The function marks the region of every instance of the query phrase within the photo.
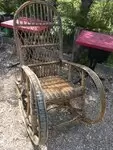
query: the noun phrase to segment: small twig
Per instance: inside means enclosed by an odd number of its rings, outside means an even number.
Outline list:
[[[20,65],[20,62],[16,62],[18,63],[12,64],[6,68],[12,68],[17,66]]]
[[[69,125],[71,123],[75,122],[80,116],[79,115],[74,118],[68,121],[62,123],[55,126],[53,126],[53,128],[60,127],[65,125]]]

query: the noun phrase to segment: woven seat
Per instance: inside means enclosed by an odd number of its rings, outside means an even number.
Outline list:
[[[81,85],[78,89],[78,87],[76,88],[75,89],[74,84],[71,83],[58,76],[49,76],[47,77],[41,78],[40,80],[42,87],[44,90],[44,94],[46,102],[53,103],[55,103],[55,100],[58,104],[62,103],[66,103],[67,102],[68,104],[70,99],[74,99],[76,97],[83,95],[83,92],[80,92],[84,90],[84,89]]]

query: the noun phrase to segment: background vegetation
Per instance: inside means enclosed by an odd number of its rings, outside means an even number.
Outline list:
[[[84,9],[80,7],[82,6],[81,4],[83,0],[57,0],[58,4],[59,4],[58,7],[57,7],[62,17],[63,30],[65,35],[70,35],[75,32],[74,31],[75,27],[78,26],[86,28],[93,30],[105,32],[112,33],[113,31],[113,1],[111,0],[85,0],[91,3],[91,5],[88,9],[82,10]],[[4,12],[9,14],[14,13],[17,8],[23,3],[27,0],[10,0],[10,3],[9,0],[0,0],[0,12]]]
[[[91,3],[90,7],[89,7],[85,9],[81,8],[81,1],[83,0],[57,0],[59,1],[59,5],[58,9],[62,17],[62,21],[64,37],[65,45],[68,43],[71,45],[72,45],[72,43],[75,31],[77,27],[82,27],[91,30],[99,32],[103,32],[109,34],[113,34],[113,1],[111,0],[93,0],[93,2],[90,0],[89,0]],[[87,62],[87,53],[83,54],[83,57],[81,55],[81,61],[85,63]],[[111,54],[107,62],[108,63],[113,64],[113,54]],[[86,58],[83,61],[82,58]]]
[[[104,32],[113,33],[113,1],[109,0],[94,0],[91,6],[89,11],[88,12],[87,17],[85,13],[85,12],[80,10],[81,0],[57,0],[59,1],[59,5],[58,9],[62,17],[63,27],[64,34],[68,35],[73,33],[76,26],[78,26],[92,30]]]

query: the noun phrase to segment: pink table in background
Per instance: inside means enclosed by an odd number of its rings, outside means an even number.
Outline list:
[[[19,25],[18,28],[20,30],[34,32],[39,32],[45,30],[47,28],[48,28],[46,24],[47,24],[46,22],[42,22],[45,23],[45,25],[41,26],[36,25],[38,26],[34,26],[30,25],[32,26],[27,26],[27,24],[29,24],[31,20],[32,24],[34,20],[32,18],[32,20],[28,18],[20,18],[19,20],[21,24],[22,21],[22,25],[24,22],[24,25],[26,24],[26,26],[22,26]],[[13,20],[11,20],[7,21],[1,22],[0,26],[7,28],[13,29]],[[36,22],[38,23],[41,21],[39,20]]]
[[[80,45],[88,47],[93,48],[99,49],[105,51],[113,52],[113,36],[107,35],[102,33],[92,32],[93,31],[82,30],[77,38],[75,42]]]
[[[1,22],[0,26],[8,28],[13,29],[13,20],[11,20],[7,21]]]

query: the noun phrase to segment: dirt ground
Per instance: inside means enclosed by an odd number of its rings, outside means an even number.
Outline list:
[[[18,58],[15,58],[13,48],[8,45],[5,44],[4,46],[0,48],[0,150],[35,150],[35,149],[32,145],[29,139],[23,122],[21,113],[19,109],[18,102],[18,100],[15,88],[15,67],[11,68],[10,66],[18,62]],[[113,150],[113,97],[113,82],[111,74],[107,76],[105,72],[103,82],[106,92],[107,105],[106,112],[104,119],[102,122],[91,126],[86,126],[82,124],[77,124],[77,125],[70,128],[63,129],[59,130],[55,130],[49,131],[48,150]]]
[[[5,74],[4,79],[2,76],[0,79],[1,82],[0,87],[0,123],[0,150],[32,150],[32,145],[28,137],[27,139],[27,135],[22,119],[21,114],[19,110],[17,97],[15,89],[14,77],[12,74],[11,76],[7,74],[6,76]]]
[[[18,62],[17,61],[17,57],[16,59],[14,55],[13,57],[14,50],[13,52],[13,47],[9,44],[4,44],[3,47],[0,48],[0,150],[32,150],[33,148],[31,143],[27,135],[25,127],[23,123],[21,112],[19,111],[17,95],[15,87],[15,69],[10,69],[11,62],[12,63]]]

